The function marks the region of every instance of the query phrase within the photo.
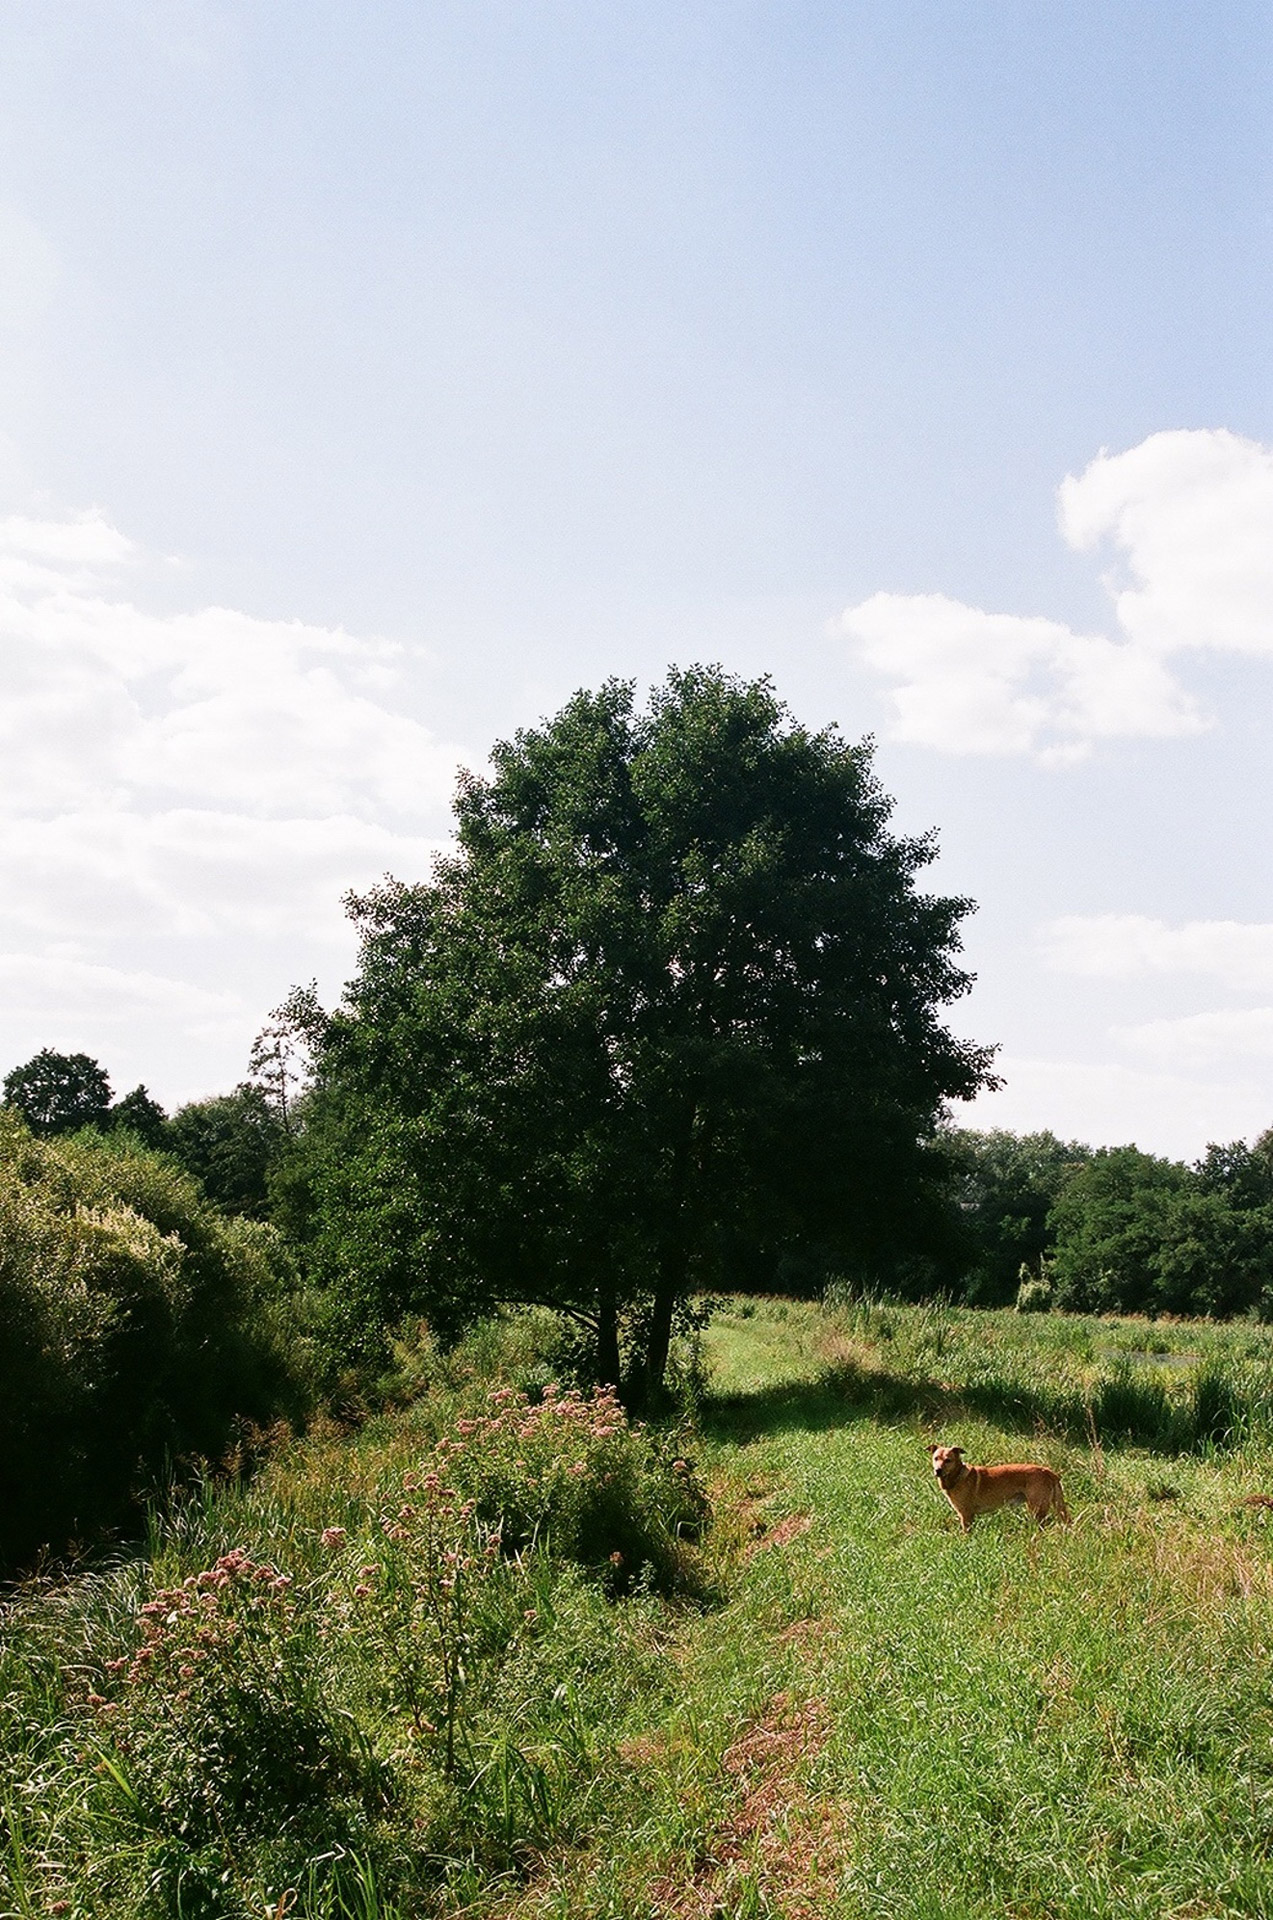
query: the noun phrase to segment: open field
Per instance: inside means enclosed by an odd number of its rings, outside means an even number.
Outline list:
[[[375,1920],[439,1913],[533,1920],[787,1916],[1034,1917],[1273,1915],[1273,1509],[1245,1502],[1273,1490],[1270,1332],[1255,1326],[1084,1321],[916,1308],[729,1300],[708,1331],[712,1389],[689,1452],[712,1493],[716,1522],[670,1586],[604,1584],[595,1571],[531,1552],[507,1575],[517,1619],[466,1732],[466,1756],[449,1777],[405,1740],[403,1706],[382,1683],[392,1643],[359,1640],[357,1660],[317,1627],[306,1658],[345,1663],[341,1704],[384,1783],[375,1805],[333,1774],[340,1821],[317,1807],[308,1880],[266,1844],[183,1840],[180,1819],[139,1790],[83,1705],[83,1689],[126,1644],[137,1600],[239,1544],[318,1591],[323,1526],[358,1535],[477,1383],[454,1380],[394,1419],[287,1448],[249,1487],[211,1496],[163,1538],[156,1575],[135,1564],[15,1613],[2,1691],[10,1774],[0,1914],[346,1916]],[[966,1539],[931,1482],[925,1441],[960,1442],[972,1461],[1041,1457],[1062,1471],[1075,1526],[1038,1532],[1015,1510],[981,1521]],[[532,1386],[537,1360],[515,1342],[483,1359]],[[121,1871],[110,1849],[133,1848],[135,1871]],[[54,1655],[73,1672],[70,1691],[53,1676]]]

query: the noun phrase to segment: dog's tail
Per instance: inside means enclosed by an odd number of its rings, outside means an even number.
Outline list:
[[[1059,1523],[1068,1526],[1071,1522],[1071,1516],[1065,1500],[1061,1484],[1058,1479],[1053,1490],[1052,1501],[1052,1512]]]

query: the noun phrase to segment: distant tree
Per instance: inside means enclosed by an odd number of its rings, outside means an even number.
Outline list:
[[[622,1330],[627,1329],[631,1394],[657,1394],[676,1317],[694,1290],[721,1284],[802,1243],[859,1266],[890,1262],[922,1236],[936,1174],[930,1147],[945,1101],[969,1097],[989,1080],[987,1052],[951,1036],[939,1014],[970,982],[955,960],[968,900],[923,896],[914,885],[935,844],[888,833],[891,805],[872,775],[869,749],[795,725],[769,686],[701,668],[672,673],[643,713],[623,682],[575,696],[555,719],[494,748],[492,777],[463,776],[457,802],[457,850],[426,884],[388,883],[350,905],[362,933],[361,967],[342,1008],[318,1034],[317,1079],[306,1132],[318,1258],[373,1318],[418,1309],[453,1325],[496,1300],[548,1300],[592,1330],[601,1376],[618,1379]]]
[[[109,1077],[100,1064],[84,1053],[66,1054],[44,1048],[26,1063],[13,1069],[3,1081],[5,1104],[17,1110],[36,1133],[53,1136],[87,1126],[103,1126],[112,1100]]]
[[[297,1132],[298,1108],[312,1070],[308,1012],[316,996],[316,981],[305,988],[295,988],[274,1012],[253,1041],[249,1056],[248,1084],[260,1088],[287,1134]]]
[[[1243,1209],[1264,1207],[1273,1204],[1273,1131],[1266,1131],[1250,1146],[1240,1140],[1224,1145],[1211,1144],[1196,1167],[1199,1184],[1205,1192],[1222,1194],[1235,1207]]]
[[[229,1212],[262,1219],[270,1213],[270,1174],[288,1142],[286,1126],[263,1088],[244,1083],[228,1094],[184,1105],[167,1124],[164,1144],[183,1166],[200,1180],[208,1197]]]
[[[1207,1192],[1192,1181],[1169,1208],[1163,1239],[1155,1262],[1154,1311],[1221,1318],[1254,1311],[1267,1318],[1273,1302],[1273,1205],[1239,1206],[1222,1192]]]
[[[1115,1312],[1155,1312],[1160,1306],[1160,1256],[1171,1235],[1175,1201],[1190,1188],[1189,1168],[1129,1146],[1100,1150],[1065,1184],[1052,1210],[1050,1226],[1056,1238],[1052,1268],[1056,1305],[1078,1311]]]
[[[157,1148],[167,1144],[167,1119],[164,1109],[152,1097],[144,1085],[139,1085],[114,1103],[108,1114],[110,1127],[123,1129],[135,1134],[145,1145]]]
[[[1091,1157],[1091,1149],[1076,1142],[1064,1142],[1048,1131],[1021,1136],[1005,1130],[985,1132],[951,1128],[942,1141],[951,1162],[954,1191],[967,1234],[965,1296],[969,1303],[991,1307],[1010,1304],[1016,1298],[1023,1266],[1035,1277],[1041,1277],[1043,1261],[1052,1248],[1051,1211],[1068,1177]]]

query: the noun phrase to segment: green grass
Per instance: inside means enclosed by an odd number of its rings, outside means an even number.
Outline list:
[[[447,1787],[424,1773],[338,1874],[321,1859],[286,1883],[248,1875],[186,1907],[164,1878],[109,1879],[103,1793],[79,1758],[84,1734],[63,1675],[90,1670],[123,1637],[148,1571],[129,1565],[15,1609],[0,1689],[10,1773],[0,1914],[98,1916],[293,1915],[384,1920],[439,1914],[506,1920],[814,1920],[925,1920],[1273,1915],[1273,1510],[1242,1504],[1273,1489],[1270,1333],[1260,1327],[1101,1321],[890,1306],[727,1300],[706,1336],[712,1387],[692,1450],[716,1505],[696,1601],[663,1600],[644,1587],[610,1600],[593,1577],[540,1559],[529,1567],[536,1624],[499,1669],[474,1736],[478,1767]],[[155,1540],[163,1579],[236,1545],[311,1570],[321,1526],[361,1527],[467,1386],[435,1369],[426,1399],[349,1437],[333,1434],[288,1448],[248,1487],[210,1495]],[[1038,1531],[1017,1510],[986,1518],[965,1538],[933,1483],[925,1448],[935,1438],[963,1445],[972,1461],[1041,1457],[1061,1470],[1075,1525]],[[377,1707],[374,1662],[353,1705],[385,1766],[394,1766],[391,1715]],[[536,1352],[492,1341],[473,1371],[535,1375]]]

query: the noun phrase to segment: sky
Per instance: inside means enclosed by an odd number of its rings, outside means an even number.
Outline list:
[[[93,1054],[121,1092],[142,1081],[169,1106],[233,1086],[270,1008],[311,976],[332,1003],[357,959],[341,897],[387,873],[420,878],[448,834],[455,771],[611,674],[651,684],[675,661],[770,675],[800,721],[872,737],[901,831],[939,830],[929,885],[976,900],[965,938],[976,987],[949,1012],[960,1033],[997,1045],[1001,1086],[958,1118],[1186,1157],[1273,1125],[1273,891],[1267,823],[1273,703],[1273,14],[1261,0],[627,0],[11,0],[0,16],[0,1074],[44,1046]]]

